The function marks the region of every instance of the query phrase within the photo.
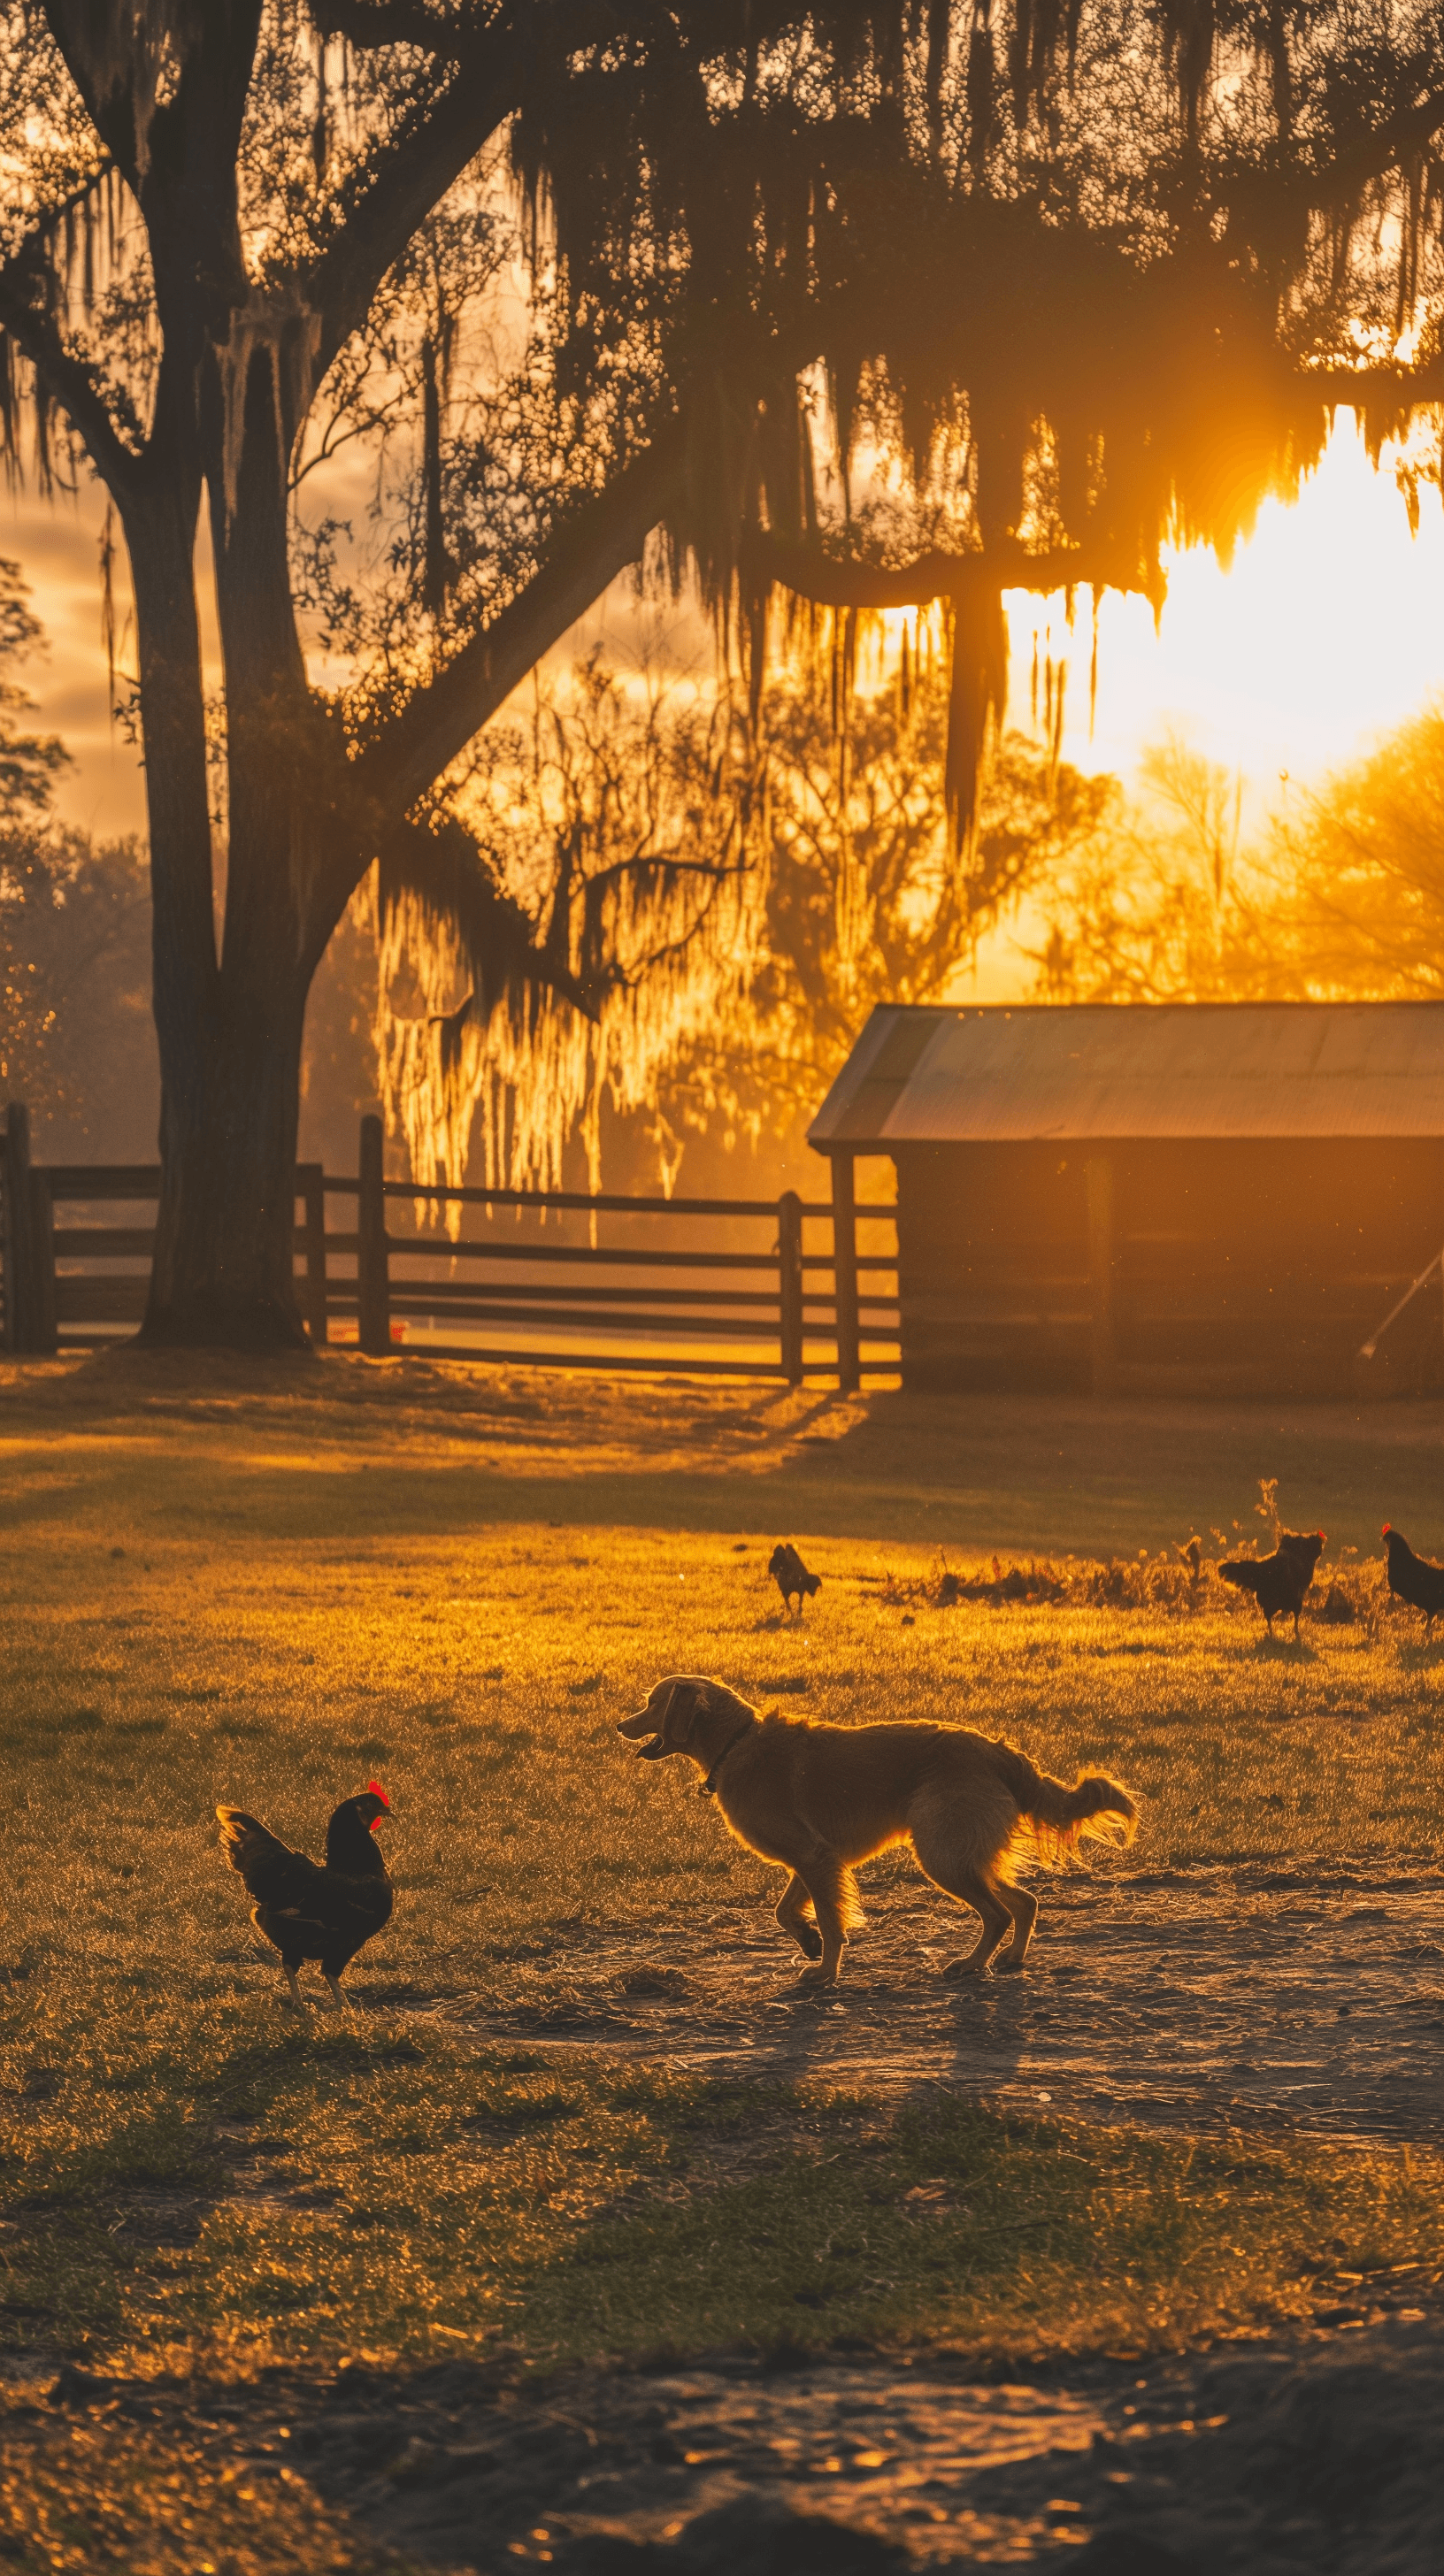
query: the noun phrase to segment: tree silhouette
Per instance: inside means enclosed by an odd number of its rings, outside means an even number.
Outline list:
[[[42,478],[82,452],[109,492],[130,564],[153,878],[163,1177],[147,1337],[263,1345],[301,1340],[291,1281],[291,1170],[305,994],[334,926],[373,860],[462,939],[482,1021],[541,989],[595,1012],[621,972],[552,889],[533,913],[502,893],[467,825],[455,767],[511,689],[617,572],[645,554],[676,580],[690,566],[758,688],[800,600],[848,642],[869,612],[943,601],[950,677],[946,793],[960,849],[973,833],[976,778],[1003,710],[1008,587],[1130,586],[1161,600],[1160,545],[1171,532],[1231,545],[1265,491],[1291,492],[1320,451],[1333,402],[1358,402],[1377,441],[1439,393],[1441,16],[1418,0],[1382,17],[1274,1],[840,0],[810,9],[769,0],[463,0],[0,0],[7,205],[0,223],[0,420]],[[385,506],[367,559],[324,496],[347,460],[367,459]],[[206,708],[195,565],[203,503],[224,661],[223,706]],[[668,857],[638,859],[635,903],[654,893],[670,944],[680,881]],[[224,922],[215,933],[214,755],[224,790]],[[525,242],[510,239],[508,181],[523,194]]]

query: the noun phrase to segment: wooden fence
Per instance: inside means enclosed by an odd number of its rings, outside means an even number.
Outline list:
[[[384,1178],[380,1119],[362,1120],[358,1173],[339,1178],[310,1163],[295,1167],[297,1299],[313,1343],[354,1341],[370,1356],[394,1355],[399,1345],[424,1356],[551,1367],[836,1381],[845,1389],[897,1370],[898,1329],[893,1207],[854,1206],[850,1157],[834,1163],[832,1199],[697,1199],[426,1187]],[[33,1165],[25,1108],[13,1103],[7,1115],[3,1162],[4,1347],[31,1354],[102,1345],[139,1325],[145,1312],[159,1167]],[[350,1228],[328,1222],[328,1203],[342,1200],[355,1210]],[[858,1228],[886,1235],[887,1249],[858,1250]],[[128,1202],[145,1222],[117,1222],[105,1212]]]

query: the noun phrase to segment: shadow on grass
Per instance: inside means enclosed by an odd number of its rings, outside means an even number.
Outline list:
[[[746,1534],[768,1543],[778,1531],[1103,1557],[1231,1518],[1267,1471],[1306,1517],[1373,1554],[1384,1511],[1433,1510],[1440,1407],[1220,1407],[882,1393],[855,1401],[824,1395],[799,1406],[775,1386],[710,1389],[682,1379],[637,1386],[516,1371],[439,1371],[417,1361],[365,1365],[336,1358],[282,1375],[213,1363],[216,1382],[136,1357],[99,1361],[55,1384],[17,1372],[8,1385],[10,1430],[37,1453],[5,1512],[15,1526],[76,1518],[77,1457],[45,1452],[57,1436],[84,1447],[84,1517],[191,1534],[197,1529],[356,1543],[525,1522]],[[839,1426],[823,1438],[814,1427],[833,1413]]]

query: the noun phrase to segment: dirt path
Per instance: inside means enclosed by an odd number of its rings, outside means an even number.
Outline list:
[[[482,2576],[547,2565],[563,2576],[936,2576],[973,2567],[1030,2568],[1068,2576],[1433,2576],[1444,2561],[1444,2320],[1407,2309],[1358,2330],[1147,2362],[1098,2361],[1012,2385],[971,2381],[941,2357],[815,2362],[784,2372],[729,2358],[665,2374],[576,2372],[537,2386],[509,2385],[476,2365],[448,2364],[399,2380],[358,2368],[337,2377],[275,2373],[251,2388],[121,2384],[67,2371],[58,2386],[8,2403],[4,2431],[11,2485],[83,2499],[115,2455],[135,2477],[241,2482],[241,2495],[274,2503],[311,2536],[295,2554],[245,2556],[244,2564],[399,2576],[421,2563]],[[103,2566],[126,2567],[122,2526]],[[236,2565],[224,2548],[194,2564]]]
[[[457,1994],[438,2007],[472,2029],[563,2053],[579,2048],[764,2079],[813,2077],[884,2093],[939,2086],[1097,2119],[1204,2129],[1265,2125],[1374,2139],[1444,2140],[1444,1877],[1436,1869],[1388,1879],[1242,1868],[1064,1880],[1049,1886],[1027,1976],[943,1985],[936,1972],[959,1947],[954,1914],[921,1885],[876,1892],[835,1994],[820,2000],[792,1985],[792,1954],[766,1915],[735,1911],[654,1927],[643,1937],[574,1934],[570,2003],[482,2016]]]

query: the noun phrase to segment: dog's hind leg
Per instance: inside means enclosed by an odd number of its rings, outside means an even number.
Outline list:
[[[946,1979],[986,1976],[991,1960],[1011,1933],[1017,1940],[1017,1918],[1010,1909],[1021,1893],[1010,1888],[1005,1894],[976,1866],[968,1867],[937,1846],[938,1838],[930,1835],[923,1839],[914,1834],[914,1846],[917,1858],[928,1877],[946,1893],[976,1911],[982,1920],[979,1938],[972,1951],[947,1963],[941,1972]],[[1026,1950],[1026,1934],[1022,1946]]]
[[[807,1919],[810,1912],[815,1911],[810,1891],[802,1877],[794,1871],[775,1911],[775,1918],[780,1928],[796,1942],[809,1961],[821,1961],[824,1945],[822,1935],[815,1922]]]
[[[919,1865],[936,1886],[980,1915],[982,1928],[974,1950],[943,1967],[944,1978],[985,1977],[993,1957],[1011,1933],[1017,1939],[1014,1903],[1025,1913],[1028,1900],[1017,1889],[1000,1890],[995,1877],[1017,1813],[1009,1800],[1007,1815],[987,1816],[959,1808],[952,1799],[929,1798],[919,1804],[911,1819],[912,1846]]]
[[[997,1973],[1023,1970],[1039,1910],[1038,1900],[1027,1891],[999,1881],[995,1890],[998,1900],[1012,1918],[1012,1938],[997,1961]]]
[[[975,1910],[981,1917],[982,1929],[973,1950],[947,1963],[941,1973],[945,1979],[980,1978],[987,1975],[991,1961],[1012,1930],[1012,1918],[1000,1902],[996,1890],[980,1878],[960,1873],[956,1884],[949,1884],[939,1876],[936,1881],[948,1893]]]

